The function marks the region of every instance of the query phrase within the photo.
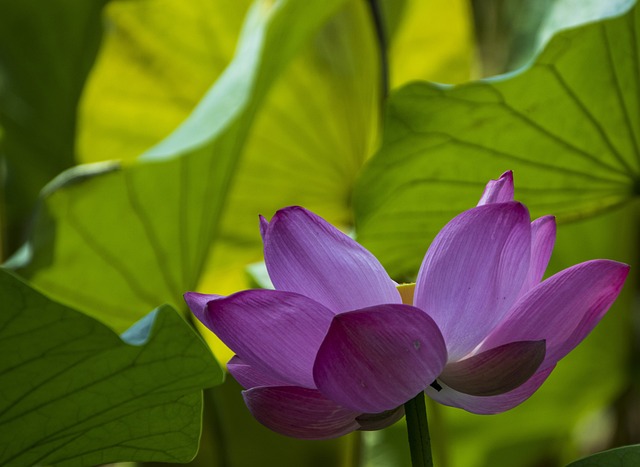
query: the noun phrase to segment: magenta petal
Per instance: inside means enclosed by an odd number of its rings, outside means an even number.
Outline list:
[[[556,224],[554,216],[544,216],[531,223],[532,240],[531,257],[528,274],[525,280],[520,293],[524,294],[541,281],[549,262],[554,246],[556,235]]]
[[[372,414],[363,414],[357,417],[356,419],[360,426],[360,430],[365,431],[373,431],[382,429],[392,425],[401,419],[405,415],[404,406],[402,405],[394,409],[382,413]]]
[[[376,413],[394,409],[413,397],[434,381],[444,366],[446,359],[446,351],[443,339],[433,320],[423,311],[409,305],[380,305],[336,315],[319,350],[314,367],[314,376],[318,389],[327,397],[346,407],[366,413]]]
[[[283,387],[259,387],[243,391],[243,396],[246,404],[253,415],[258,421],[272,430],[288,436],[306,439],[324,439],[342,436],[360,428],[355,418],[360,414],[340,406],[325,397],[316,390],[292,386]]]
[[[520,386],[532,377],[544,359],[545,351],[545,341],[521,341],[507,344],[488,350],[457,362],[447,364],[444,370],[438,379],[451,388],[463,393],[478,396],[493,396],[508,392]]]
[[[449,406],[461,408],[470,412],[478,414],[497,414],[512,409],[526,400],[539,388],[553,370],[553,366],[543,371],[540,371],[533,375],[527,382],[515,389],[506,393],[494,396],[475,396],[462,393],[450,388],[443,383],[439,391],[432,387],[428,387],[425,392],[429,397],[442,404]]]
[[[206,306],[209,301],[216,300],[221,298],[224,296],[212,294],[205,294],[194,292],[186,292],[183,296],[185,301],[192,312],[198,319],[204,323],[203,319],[204,313],[205,315]]]
[[[261,386],[285,386],[289,384],[285,381],[275,378],[272,374],[261,371],[244,362],[241,358],[236,355],[227,363],[227,369],[234,378],[243,388],[248,389]]]
[[[335,312],[357,309],[382,303],[400,303],[401,300],[393,282],[377,259],[369,252],[353,240],[316,215],[300,207],[290,207],[278,211],[269,224],[264,235],[265,261],[269,274],[276,289],[300,293],[312,298]]]
[[[541,283],[520,299],[510,314],[492,333],[483,344],[482,348],[489,348],[516,340],[546,340],[547,352],[541,370],[554,365],[586,337],[603,316],[616,299],[623,285],[629,270],[629,266],[611,260],[595,260],[576,265],[564,270]]]
[[[414,304],[428,313],[439,326],[447,344],[450,361],[463,358],[482,341],[507,312],[517,297],[528,271],[531,245],[531,230],[528,211],[522,204],[513,202],[480,206],[462,213],[447,224],[434,239],[423,261],[416,283]]]
[[[514,187],[512,170],[503,173],[498,180],[490,180],[487,184],[479,202],[478,202],[477,206],[488,204],[509,202],[514,200]]]
[[[246,363],[258,370],[290,383],[311,388],[315,387],[312,374],[313,363],[318,349],[334,315],[331,311],[320,304],[299,294],[270,290],[249,290],[209,302],[204,322],[224,343]]]
[[[260,232],[264,243],[265,236],[269,225],[269,222],[261,215],[260,214],[259,218]]]

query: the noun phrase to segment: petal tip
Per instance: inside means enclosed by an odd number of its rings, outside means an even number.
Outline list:
[[[194,314],[202,313],[208,302],[212,299],[211,295],[194,292],[190,292],[183,293],[183,297],[187,305]]]
[[[269,225],[269,223],[263,215],[259,215],[259,224],[261,236],[263,240],[264,241]]]
[[[486,185],[482,195],[478,203],[478,206],[486,204],[502,203],[514,200],[514,189],[513,174],[511,170],[505,172],[496,180],[490,180]]]

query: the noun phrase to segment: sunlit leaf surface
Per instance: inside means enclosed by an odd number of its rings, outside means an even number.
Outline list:
[[[0,293],[3,305],[0,317],[0,385],[2,389],[0,400],[0,463],[5,466],[50,465],[85,466],[117,461],[146,461],[187,462],[197,451],[201,427],[202,389],[222,382],[223,374],[207,347],[185,321],[171,307],[161,306],[120,337],[101,323],[78,312],[50,300],[32,289],[4,270],[0,270]]]

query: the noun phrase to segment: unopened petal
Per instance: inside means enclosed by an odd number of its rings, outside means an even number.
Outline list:
[[[362,246],[316,215],[300,207],[290,207],[278,211],[266,228],[264,238],[265,260],[268,271],[274,285],[279,290],[301,293],[319,302],[335,312],[347,311],[383,303],[400,303],[400,298],[393,282],[377,259]]]
[[[462,393],[449,387],[444,383],[440,384],[439,391],[433,387],[428,387],[425,392],[430,397],[440,403],[449,406],[461,408],[470,412],[478,414],[497,414],[512,409],[526,400],[539,388],[549,375],[553,369],[553,367],[542,370],[533,375],[527,382],[515,389],[506,393],[494,396],[476,396]]]
[[[529,269],[531,234],[529,212],[521,203],[510,202],[480,206],[462,213],[447,224],[435,238],[424,259],[417,280],[414,304],[425,311],[436,321],[444,336],[451,361],[461,359],[475,349],[504,316],[516,299]]]
[[[227,369],[234,378],[243,388],[248,389],[261,386],[285,386],[289,384],[287,382],[277,378],[271,373],[264,372],[244,362],[241,358],[236,355],[227,363]]]
[[[611,260],[595,260],[579,264],[560,272],[541,283],[520,299],[511,312],[482,345],[483,348],[489,348],[516,340],[545,340],[547,348],[546,356],[541,369],[554,365],[587,336],[614,302],[621,290],[629,270],[629,266]]]
[[[322,395],[316,390],[292,386],[279,387],[259,387],[243,391],[243,395],[246,405],[257,420],[268,428],[281,434],[293,437],[307,439],[323,439],[339,437],[356,430],[360,427],[356,420],[358,413],[340,406]]]
[[[521,341],[507,344],[480,353],[460,361],[448,364],[438,379],[454,390],[467,394],[478,396],[492,396],[502,394],[515,389],[532,377],[544,359],[545,351],[545,341]]]
[[[508,171],[503,173],[498,180],[490,180],[487,184],[479,202],[478,202],[477,206],[488,204],[509,202],[514,200],[514,188],[513,175],[512,171]]]
[[[541,281],[549,262],[554,246],[556,235],[556,224],[554,216],[544,216],[531,223],[532,242],[531,251],[531,258],[528,273],[523,285],[520,293],[523,294],[527,292]]]
[[[446,360],[446,349],[440,332],[431,318],[421,310],[407,305],[381,305],[339,314],[335,317],[319,350],[314,368],[314,377],[318,388],[326,397],[354,410],[369,413],[377,413],[394,409],[416,395],[432,382],[441,371]]]
[[[271,290],[250,290],[237,293],[228,297],[209,302],[204,323],[235,353],[247,364],[278,379],[297,385],[314,388],[312,370],[315,356],[334,314],[324,306],[308,298],[298,294]]]

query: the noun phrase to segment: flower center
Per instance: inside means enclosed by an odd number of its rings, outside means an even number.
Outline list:
[[[413,305],[413,301],[415,288],[416,283],[410,283],[406,284],[400,284],[396,287],[401,297],[403,304],[408,305]]]

